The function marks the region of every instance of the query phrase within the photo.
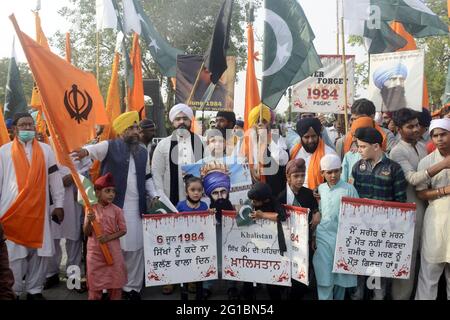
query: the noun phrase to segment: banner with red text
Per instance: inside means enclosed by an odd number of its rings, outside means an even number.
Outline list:
[[[415,203],[407,203],[389,202],[365,199],[358,199],[345,197],[342,198],[335,252],[333,272],[349,274],[404,279],[408,279],[410,275],[410,268],[415,224],[416,208]]]
[[[323,67],[301,82],[293,86],[293,91],[292,98],[293,104],[292,111],[304,113],[336,113],[343,114],[345,103],[344,78],[344,67],[342,61],[342,56],[336,55],[320,55]],[[347,82],[348,112],[350,112],[350,107],[352,104],[355,91],[354,80],[354,70],[355,56],[346,56],[347,74]]]
[[[261,283],[285,286],[291,286],[291,265],[290,256],[291,254],[290,235],[288,223],[283,223],[283,231],[287,247],[287,251],[281,255],[279,248],[277,222],[265,219],[259,219],[249,225],[239,227],[236,223],[236,211],[223,211],[222,224],[222,275],[223,279],[230,280]]]
[[[291,253],[292,273],[292,279],[300,282],[309,285],[309,241],[308,243],[309,235],[309,227],[308,218],[309,210],[310,209],[292,206],[285,206],[286,213],[289,218],[290,231],[290,237],[292,249]]]
[[[146,287],[155,286],[211,280],[218,279],[218,272],[216,238],[215,215],[208,212],[186,212],[173,214],[152,214],[143,216],[145,271]]]

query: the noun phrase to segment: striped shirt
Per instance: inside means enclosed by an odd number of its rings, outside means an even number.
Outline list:
[[[406,202],[407,196],[406,194],[407,184],[402,167],[396,162],[391,160],[384,155],[383,155],[382,159],[372,167],[372,162],[361,159],[353,166],[352,173],[354,180],[354,185],[359,194],[360,198],[365,198],[384,201]]]

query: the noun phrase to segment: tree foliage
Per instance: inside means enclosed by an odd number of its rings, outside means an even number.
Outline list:
[[[31,94],[33,86],[33,78],[29,68],[28,64],[19,62],[18,66],[23,87],[27,102],[29,102],[31,98]],[[5,100],[6,85],[8,73],[8,69],[10,60],[9,58],[1,58],[0,61],[0,104],[3,105]]]
[[[140,1],[144,9],[157,30],[171,45],[189,54],[198,54],[203,55],[207,49],[213,30],[215,20],[223,0],[155,0],[153,1]],[[70,6],[64,7],[58,12],[73,25],[70,29],[74,64],[82,69],[89,70],[95,73],[96,67],[96,50],[97,44],[95,20],[95,1],[87,0],[70,0]],[[234,3],[233,11],[230,48],[227,54],[236,56],[237,72],[244,68],[246,55],[245,26],[245,15],[244,0],[239,0]],[[111,67],[115,43],[115,31],[106,30],[101,33],[100,44],[100,62],[99,67],[100,79],[99,83],[103,94],[106,93],[111,71]],[[141,42],[143,69],[143,77],[148,78],[158,78],[161,83],[168,83],[168,80],[163,78],[152,58],[144,42]],[[52,43],[58,47],[62,54],[64,50],[65,35],[59,32],[51,39]],[[171,86],[166,85],[169,101],[173,95]]]

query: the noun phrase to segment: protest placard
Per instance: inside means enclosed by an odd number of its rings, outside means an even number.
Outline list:
[[[333,272],[360,275],[369,275],[383,277],[405,279],[409,278],[415,221],[415,204],[409,203],[388,202],[375,200],[349,198],[342,198],[333,268]]]
[[[277,222],[265,219],[259,219],[251,224],[238,227],[236,220],[236,212],[232,211],[223,211],[222,224],[222,254],[223,258],[222,267],[222,273],[223,279],[239,281],[262,283],[286,286],[291,286],[291,267],[290,256],[291,248],[289,238],[289,227],[287,223],[283,223],[283,231],[287,247],[287,252],[281,253],[279,247]]]
[[[152,214],[143,216],[145,271],[146,286],[156,286],[168,284],[184,283],[218,279],[215,216],[207,212],[185,212],[174,214]]]

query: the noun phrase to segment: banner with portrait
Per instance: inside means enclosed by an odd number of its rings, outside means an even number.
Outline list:
[[[206,68],[200,69],[203,61],[203,57],[198,55],[177,55],[176,82],[176,103],[186,103],[194,110],[203,110],[200,106],[202,98],[211,82],[210,79],[210,73]],[[234,89],[236,73],[236,66],[235,57],[231,56],[227,56],[227,68],[216,85],[211,97],[204,107],[204,111],[217,111],[226,110],[233,111],[234,101]],[[191,100],[187,103],[188,100],[198,74],[199,74],[199,79]]]
[[[375,104],[377,111],[392,112],[408,107],[417,111],[422,111],[423,86],[424,82],[424,50],[412,50],[406,51],[370,55],[370,59],[368,97]]]

